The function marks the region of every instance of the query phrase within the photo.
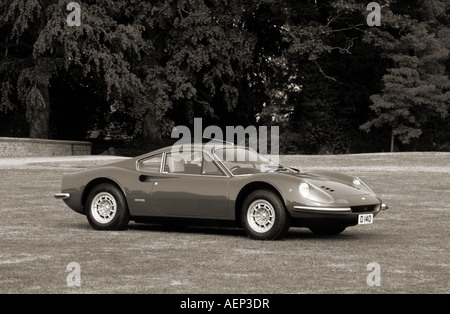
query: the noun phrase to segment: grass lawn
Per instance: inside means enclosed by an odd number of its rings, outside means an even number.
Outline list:
[[[327,156],[281,156],[282,163],[299,168],[303,171],[324,169],[339,171],[360,177],[389,204],[390,209],[377,215],[373,224],[351,227],[338,236],[327,237],[314,235],[308,229],[292,228],[283,240],[263,242],[248,239],[242,230],[233,228],[171,227],[130,223],[127,231],[96,231],[90,228],[85,216],[73,212],[60,201],[54,199],[53,194],[59,192],[62,173],[111,162],[111,157],[12,159],[0,159],[0,240],[0,293],[335,293],[450,293],[450,227],[450,153],[397,153],[390,154],[333,155]],[[77,287],[68,286],[66,280],[70,272],[66,268],[71,261],[80,264],[81,285]],[[371,271],[366,268],[371,261],[379,264],[381,281],[379,286],[369,286],[366,280]]]

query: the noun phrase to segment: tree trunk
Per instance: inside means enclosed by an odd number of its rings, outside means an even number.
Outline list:
[[[161,141],[161,136],[157,120],[154,114],[150,112],[149,112],[144,116],[143,127],[143,136],[145,140],[152,142],[156,142]]]
[[[391,136],[391,141],[390,148],[390,152],[394,152],[395,151],[394,140],[394,135],[392,131]]]
[[[40,138],[45,139],[49,138],[49,115],[50,109],[48,84],[38,83],[33,87],[32,87],[27,98],[27,107],[26,116],[29,127],[29,137],[34,138]]]

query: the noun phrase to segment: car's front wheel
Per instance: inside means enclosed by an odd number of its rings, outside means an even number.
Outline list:
[[[124,195],[116,186],[106,183],[95,186],[89,193],[86,204],[86,212],[87,218],[90,224],[94,229],[105,230],[120,230],[127,227],[129,220],[129,213],[126,201]]]
[[[249,194],[243,202],[241,213],[241,219],[242,225],[247,234],[251,238],[261,240],[275,240],[281,238],[288,230],[290,226],[290,217],[279,197],[274,193],[268,190],[258,190]]]

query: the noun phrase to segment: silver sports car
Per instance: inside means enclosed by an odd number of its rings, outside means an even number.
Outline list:
[[[245,147],[221,143],[184,146],[170,146],[137,157],[91,169],[65,174],[62,179],[62,191],[54,196],[58,199],[62,199],[71,209],[86,216],[92,227],[96,229],[118,230],[126,228],[129,221],[157,223],[175,221],[187,224],[234,225],[242,227],[250,238],[272,240],[281,238],[291,226],[306,227],[318,234],[339,234],[350,226],[372,223],[375,216],[387,206],[369,187],[356,177],[334,172],[317,172],[303,173],[296,169],[280,165]]]

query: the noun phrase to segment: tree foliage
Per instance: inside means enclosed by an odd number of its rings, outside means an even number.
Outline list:
[[[386,150],[390,139],[395,139],[399,149],[448,149],[450,72],[450,4],[443,0],[382,0],[381,27],[369,27],[366,22],[367,1],[349,0],[304,1],[284,0],[163,0],[141,1],[86,0],[81,3],[81,26],[68,26],[67,0],[5,0],[0,3],[0,118],[2,134],[26,136],[82,139],[87,138],[146,139],[156,141],[166,138],[175,124],[192,125],[194,117],[202,117],[205,125],[279,125],[282,133],[282,152],[333,153]]]
[[[381,36],[385,38],[372,39],[382,46],[387,58],[392,60],[393,67],[388,69],[382,80],[384,86],[380,94],[370,96],[373,103],[370,107],[377,116],[360,127],[368,131],[373,127],[388,127],[391,131],[391,151],[394,151],[394,139],[398,138],[402,144],[409,144],[412,139],[419,138],[422,133],[422,125],[430,119],[440,118],[445,119],[448,115],[450,104],[450,80],[446,72],[444,62],[449,55],[449,50],[444,47],[437,37],[436,30],[432,30],[429,24],[413,20],[409,17],[397,17],[390,12],[385,14],[389,18],[385,19],[384,26],[389,29],[383,32],[378,31],[370,36]],[[429,1],[427,8],[433,12],[437,4]],[[387,36],[391,37],[386,46],[386,40]]]

